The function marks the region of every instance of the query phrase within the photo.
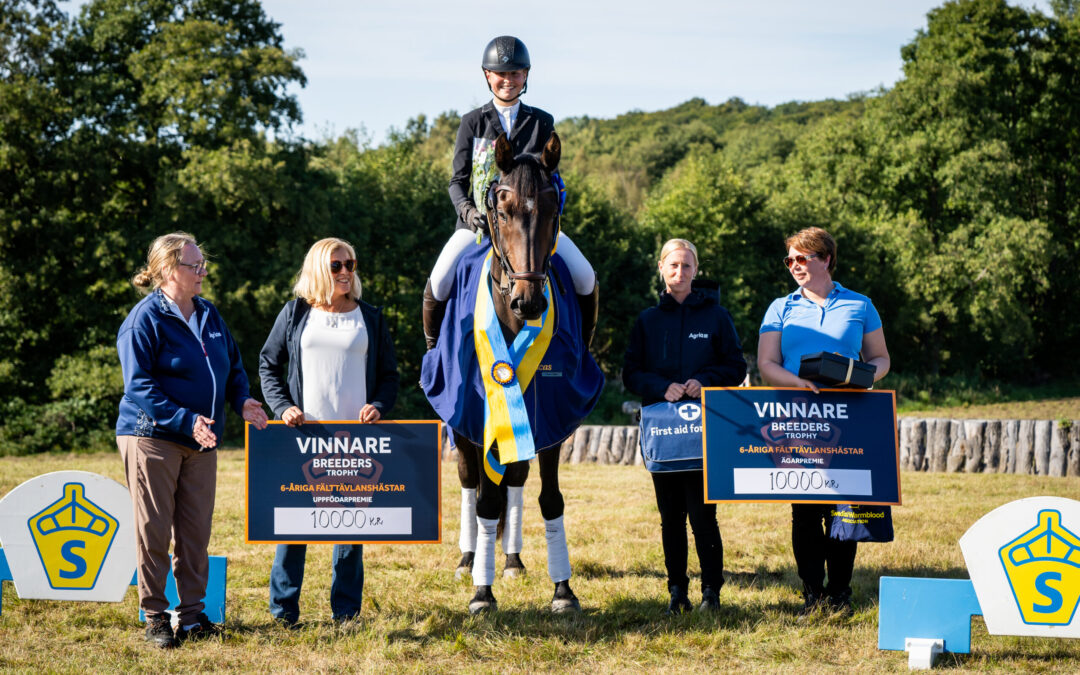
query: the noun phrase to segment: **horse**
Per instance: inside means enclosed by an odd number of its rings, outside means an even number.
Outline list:
[[[475,559],[464,553],[459,568],[471,566],[475,593],[467,606],[472,614],[498,609],[493,591],[495,540],[500,516],[505,512],[507,486],[520,489],[528,475],[531,450],[535,449],[541,480],[539,504],[545,523],[549,574],[555,587],[550,608],[555,612],[580,611],[580,603],[568,583],[571,573],[563,523],[564,501],[558,484],[559,446],[596,404],[604,379],[587,348],[596,319],[596,296],[576,296],[566,267],[554,254],[559,233],[560,195],[552,178],[561,156],[561,142],[553,131],[539,156],[516,155],[503,133],[494,141],[494,159],[500,175],[487,192],[489,239],[460,258],[450,303],[439,327],[437,343],[425,356],[420,383],[437,413],[451,427],[458,450],[458,472],[463,488],[476,488],[477,541]],[[506,570],[524,573],[518,551],[507,552]],[[502,418],[492,410],[509,410]],[[490,296],[490,307],[480,304]]]

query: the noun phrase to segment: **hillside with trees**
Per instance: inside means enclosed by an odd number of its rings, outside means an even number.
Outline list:
[[[828,228],[839,240],[837,280],[873,298],[883,318],[896,373],[882,384],[950,378],[1002,382],[1076,377],[1080,322],[1068,306],[1080,284],[1073,271],[1080,235],[1080,1],[1053,0],[1051,16],[996,0],[955,0],[928,13],[926,26],[901,51],[905,74],[895,87],[838,101],[796,102],[768,108],[733,99],[714,106],[698,98],[662,112],[630,112],[610,120],[574,118],[559,121],[568,198],[563,225],[597,268],[602,301],[595,353],[610,382],[594,421],[619,421],[619,370],[630,324],[660,289],[653,259],[663,239],[682,235],[699,245],[703,275],[718,281],[749,355],[756,351],[757,326],[768,303],[792,285],[781,264],[783,236],[810,224]],[[319,142],[282,133],[302,115],[287,87],[305,82],[295,54],[284,49],[279,28],[255,0],[94,0],[69,17],[51,0],[0,0],[0,291],[6,300],[0,311],[0,453],[16,454],[110,444],[121,380],[114,345],[116,328],[139,297],[129,281],[156,235],[182,228],[201,239],[213,265],[205,295],[217,304],[240,344],[249,373],[308,246],[322,236],[350,239],[360,253],[365,299],[386,308],[405,383],[417,383],[423,348],[419,306],[426,275],[455,220],[446,190],[458,113],[409,120],[382,146],[370,147],[352,133]],[[418,386],[406,384],[396,417],[432,417]]]

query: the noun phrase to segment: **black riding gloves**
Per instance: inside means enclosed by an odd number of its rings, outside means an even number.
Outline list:
[[[460,214],[462,221],[473,231],[483,230],[486,231],[487,227],[487,223],[484,217],[472,203],[464,202],[461,207]]]

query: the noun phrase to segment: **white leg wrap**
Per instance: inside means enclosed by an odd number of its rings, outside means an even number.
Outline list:
[[[579,295],[591,294],[595,286],[595,273],[593,268],[575,244],[561,231],[558,238],[557,253],[569,269],[574,282],[575,292]],[[435,297],[440,297],[437,292]]]
[[[523,487],[507,486],[507,508],[506,523],[503,535],[503,550],[505,554],[520,554],[522,546],[523,491]]]
[[[470,244],[475,242],[476,234],[468,230],[460,229],[454,232],[441,251],[433,268],[430,277],[433,294],[437,300],[447,300],[454,280],[454,272],[457,260]]]
[[[549,576],[554,583],[567,580],[571,577],[571,570],[562,515],[554,520],[545,520],[545,530],[547,546]]]
[[[473,567],[473,582],[475,586],[492,586],[495,578],[495,563],[494,559],[496,532],[498,519],[488,519],[477,517],[478,528],[477,549]]]
[[[461,488],[461,503],[459,543],[459,550],[464,553],[476,551],[477,528],[476,519],[476,509],[477,493],[476,489]]]

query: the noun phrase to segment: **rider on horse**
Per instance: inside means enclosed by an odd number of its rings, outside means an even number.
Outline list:
[[[521,103],[520,96],[526,92],[531,63],[529,53],[523,42],[513,36],[500,36],[490,41],[483,52],[482,67],[493,100],[462,116],[455,147],[449,193],[458,217],[456,230],[439,255],[424,293],[423,324],[428,350],[435,346],[455,275],[458,260],[487,228],[486,196],[488,187],[497,176],[493,148],[494,141],[501,133],[506,135],[515,153],[539,154],[554,129],[554,120],[548,112]],[[597,290],[593,268],[566,234],[560,233],[557,245],[559,254],[567,268],[584,317],[586,338],[591,339],[597,312]],[[523,486],[507,485],[507,525],[503,542],[504,552],[520,564]],[[476,484],[462,477],[462,522],[459,545],[464,561],[471,561],[477,534],[475,520]]]

